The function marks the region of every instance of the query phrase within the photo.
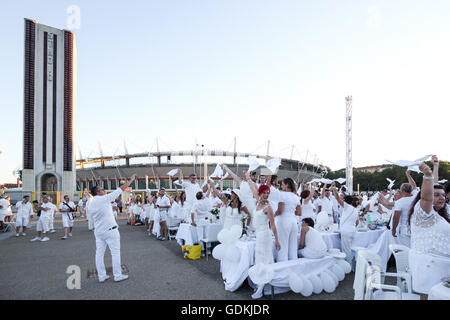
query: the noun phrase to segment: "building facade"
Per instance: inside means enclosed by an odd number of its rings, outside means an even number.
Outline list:
[[[58,29],[40,24],[33,20],[25,19],[24,62],[24,97],[23,168],[22,173],[23,191],[71,191],[76,190],[75,130],[76,112],[76,62],[77,54],[76,49],[75,34],[70,31]]]

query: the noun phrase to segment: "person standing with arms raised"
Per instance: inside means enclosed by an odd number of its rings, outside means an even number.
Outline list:
[[[136,175],[135,174],[123,185],[110,194],[106,194],[105,190],[99,186],[95,186],[90,190],[93,197],[88,209],[92,217],[94,224],[94,233],[96,240],[96,257],[95,259],[99,282],[103,282],[109,278],[106,273],[104,262],[104,255],[107,245],[111,251],[114,279],[115,282],[126,280],[128,275],[122,275],[120,252],[120,236],[117,224],[112,211],[111,202],[121,195],[130,185],[134,180]]]

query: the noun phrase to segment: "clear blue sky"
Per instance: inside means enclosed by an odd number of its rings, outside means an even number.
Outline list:
[[[40,23],[63,29],[68,28],[68,6],[75,5],[80,8],[80,29],[75,29],[78,52],[78,85],[77,142],[84,154],[96,155],[97,142],[102,141],[104,153],[114,153],[126,138],[131,152],[155,150],[155,137],[160,137],[160,149],[190,149],[196,140],[214,149],[229,149],[234,136],[238,138],[238,151],[266,153],[264,143],[270,138],[273,155],[289,156],[291,144],[297,145],[294,157],[303,159],[308,149],[311,163],[315,153],[322,163],[336,169],[345,167],[345,96],[353,95],[353,166],[380,164],[386,160],[411,160],[433,152],[445,160],[450,160],[446,128],[450,113],[448,88],[450,69],[450,2],[446,0],[421,1],[413,0],[365,1],[233,0],[111,1],[18,1],[0,3],[0,106],[2,114],[2,137],[0,145],[0,183],[16,181],[11,172],[22,165],[23,87],[23,18],[31,18]]]

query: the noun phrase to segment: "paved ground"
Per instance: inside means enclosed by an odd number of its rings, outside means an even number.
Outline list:
[[[129,227],[124,220],[119,221],[121,238],[121,249],[122,263],[129,269],[129,280],[117,283],[110,280],[99,284],[96,278],[88,277],[88,272],[95,269],[95,245],[93,232],[87,230],[87,221],[77,221],[71,240],[59,240],[63,234],[61,222],[54,221],[57,233],[51,234],[49,242],[29,242],[36,234],[34,228],[27,232],[27,236],[16,238],[12,232],[0,235],[0,271],[2,278],[0,285],[0,299],[118,299],[138,300],[142,299],[219,300],[249,300],[253,289],[246,282],[235,292],[226,292],[219,270],[219,261],[214,259],[188,260],[183,259],[180,246],[174,241],[160,241],[146,235],[145,226]],[[353,291],[352,287],[354,275],[350,273],[340,284],[333,294],[324,293],[307,297],[292,292],[276,295],[276,300],[320,300],[353,299]],[[69,275],[66,271],[69,265],[78,265],[81,269],[81,290],[69,290],[66,285]],[[111,267],[111,257],[108,249],[105,258],[105,267]]]

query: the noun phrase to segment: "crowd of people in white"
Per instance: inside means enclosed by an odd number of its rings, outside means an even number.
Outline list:
[[[444,187],[438,183],[438,158],[432,156],[433,170],[423,163],[418,167],[423,174],[423,183],[419,189],[409,171],[405,171],[409,182],[401,185],[399,190],[389,189],[371,194],[356,195],[347,193],[345,186],[338,188],[334,180],[329,184],[297,182],[290,178],[282,179],[275,174],[257,176],[255,171],[245,171],[241,178],[224,165],[219,165],[221,170],[230,175],[240,188],[219,191],[211,178],[201,187],[195,174],[190,174],[188,180],[184,181],[182,169],[178,169],[180,190],[169,196],[163,188],[153,193],[148,190],[144,199],[139,195],[130,198],[124,205],[130,225],[145,225],[148,235],[162,241],[169,239],[171,226],[187,223],[198,229],[213,221],[221,223],[224,229],[230,229],[235,225],[241,226],[246,233],[256,236],[255,263],[268,264],[300,258],[318,259],[326,256],[327,248],[320,231],[339,230],[342,251],[346,254],[346,261],[354,266],[355,260],[352,242],[358,229],[366,229],[378,225],[385,225],[398,241],[411,249],[410,266],[413,278],[413,289],[425,298],[431,288],[439,279],[431,274],[427,258],[430,254],[450,259],[450,196],[449,183]],[[83,196],[79,203],[89,222],[88,227],[96,233],[97,250],[96,261],[100,282],[107,280],[103,262],[103,256],[107,245],[112,249],[115,280],[125,279],[120,270],[120,238],[115,220],[119,207],[116,201],[135,176],[124,185],[108,195],[98,186]],[[57,207],[49,201],[50,197],[44,197],[40,207],[41,213],[36,228],[38,235],[30,241],[48,241],[52,226],[53,217]],[[59,207],[63,219],[64,239],[72,236],[73,215],[76,206],[66,195]],[[25,235],[29,217],[33,212],[29,197],[17,204],[17,237],[21,226]],[[2,198],[0,202],[0,211],[6,209]],[[117,231],[114,237],[108,235],[111,230]],[[277,253],[271,250],[274,241]]]

